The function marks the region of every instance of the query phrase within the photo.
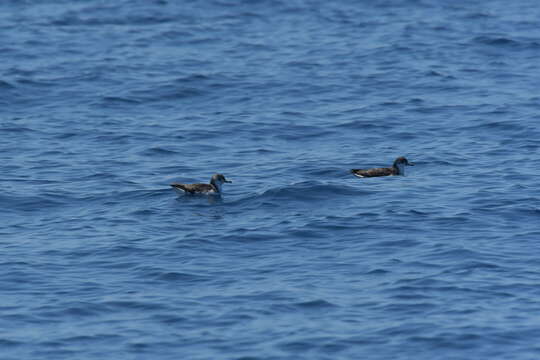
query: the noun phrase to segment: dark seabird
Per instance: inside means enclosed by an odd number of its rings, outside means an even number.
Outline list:
[[[222,192],[222,183],[232,183],[232,181],[228,180],[221,174],[214,174],[211,179],[209,184],[198,183],[194,184],[190,184],[172,183],[171,186],[177,193],[182,194],[207,194],[220,195]]]
[[[405,166],[413,166],[414,164],[409,162],[405,157],[398,157],[394,162],[392,167],[386,168],[359,169],[352,169],[351,173],[360,178],[369,177],[391,176],[398,175],[405,175]]]

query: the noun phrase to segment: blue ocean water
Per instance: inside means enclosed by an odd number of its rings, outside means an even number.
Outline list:
[[[125,0],[113,1],[7,0],[0,2],[0,264],[0,358],[15,359],[540,359],[540,96],[538,92],[540,81],[540,9],[536,1],[444,1],[427,0],[345,1],[296,0],[290,1],[207,1]],[[205,182],[217,171],[232,179],[221,199],[178,196],[167,185],[172,182]],[[389,166],[398,155],[417,163],[404,177],[357,179],[348,172],[351,168]]]

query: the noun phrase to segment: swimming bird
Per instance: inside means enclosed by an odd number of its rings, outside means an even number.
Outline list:
[[[351,172],[354,175],[361,178],[368,177],[393,176],[396,175],[405,175],[405,165],[414,166],[414,164],[410,162],[404,157],[398,157],[394,162],[392,167],[384,168],[360,169],[352,169]]]
[[[232,183],[232,181],[226,179],[224,175],[220,174],[214,174],[211,178],[209,184],[199,183],[192,184],[172,183],[171,186],[177,193],[182,194],[203,194],[220,195],[222,192],[222,183]]]

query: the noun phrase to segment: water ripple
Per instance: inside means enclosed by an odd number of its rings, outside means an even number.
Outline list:
[[[461,2],[397,1],[360,2],[213,0],[207,2],[151,0],[33,2],[8,0],[0,3],[0,27],[2,31],[0,155],[0,260],[2,297],[0,320],[2,359],[134,358],[246,359],[376,359],[493,358],[538,359],[538,309],[539,166],[537,31],[537,8],[533,2]],[[179,196],[168,186],[172,181],[205,182],[217,171],[232,179],[221,197]],[[402,177],[359,179],[348,173],[351,168],[389,166],[398,155],[417,163]]]

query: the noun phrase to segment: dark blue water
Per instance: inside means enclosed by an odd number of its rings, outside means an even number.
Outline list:
[[[1,359],[540,359],[540,27],[538,2],[397,0],[393,1],[147,1],[5,1],[0,2],[0,355]],[[217,171],[232,179],[221,199],[178,197],[167,185],[171,182],[205,182]],[[416,163],[405,177],[358,179],[347,172],[351,168],[386,166],[401,155]]]

